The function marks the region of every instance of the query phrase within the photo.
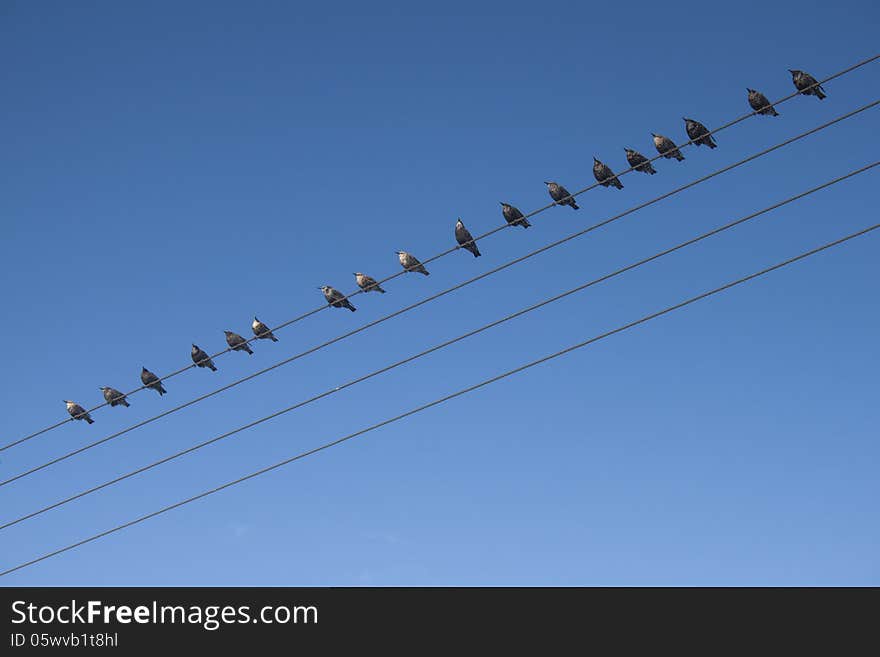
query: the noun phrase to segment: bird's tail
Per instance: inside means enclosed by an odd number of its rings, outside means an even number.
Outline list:
[[[127,401],[127,400],[122,399],[120,403],[126,407],[130,407],[130,405]]]
[[[657,173],[657,171],[649,164],[646,170],[650,175],[653,175]]]
[[[683,155],[679,152],[676,152],[675,155],[676,160],[678,161],[682,161],[685,159]]]
[[[245,350],[249,355],[253,355],[253,351],[252,350],[249,346],[245,345]]]
[[[210,362],[207,364],[211,371],[217,371],[217,369],[215,365],[211,362]]]
[[[814,92],[817,97],[821,100],[825,99],[826,95],[820,86],[817,85],[814,89]]]
[[[350,311],[355,312],[356,312],[356,308],[350,303],[346,302],[346,303],[345,307],[349,309]]]
[[[377,285],[375,288],[376,291],[383,294],[387,292],[386,291]]]
[[[578,211],[579,207],[572,197],[571,199],[570,197],[569,205],[574,209]]]
[[[713,149],[717,147],[717,145],[713,140],[712,142],[711,138],[707,140],[707,146],[711,149]]]
[[[617,189],[621,190],[623,189],[623,185],[622,184],[619,180],[615,178],[613,182],[613,183]]]
[[[161,396],[167,393],[166,389],[160,384],[157,389],[160,395]]]
[[[475,243],[472,242],[470,246],[471,248],[469,249],[474,256],[475,257],[480,257],[481,255],[480,251],[479,250]]]
[[[277,342],[279,340],[272,334],[271,333],[269,337],[273,342]]]
[[[86,420],[88,424],[93,424],[94,422],[94,421],[90,416],[86,415],[82,418]]]
[[[520,224],[525,228],[527,228],[531,226],[531,225],[524,217],[522,220],[521,218]]]
[[[780,115],[779,114],[773,107],[770,107],[769,110],[770,115],[775,117]]]
[[[416,271],[418,271],[424,275],[428,276],[429,274],[429,272],[423,267]]]

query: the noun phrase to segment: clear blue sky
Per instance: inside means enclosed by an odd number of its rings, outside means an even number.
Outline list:
[[[594,3],[448,3],[430,10],[398,3],[222,3],[4,2],[0,8],[0,145],[0,274],[5,283],[0,339],[7,345],[1,382],[3,444],[66,415],[61,399],[96,405],[100,386],[136,388],[141,365],[163,374],[189,362],[190,342],[217,352],[227,328],[247,335],[253,314],[274,325],[321,304],[321,283],[352,291],[354,270],[382,277],[398,271],[395,249],[426,258],[451,245],[456,216],[476,234],[500,224],[499,199],[529,211],[546,203],[545,179],[576,189],[590,184],[593,154],[622,171],[624,145],[652,154],[651,131],[684,141],[683,114],[715,127],[747,111],[746,86],[778,99],[792,90],[788,67],[824,76],[876,52],[877,3],[735,3],[726,8],[638,1],[601,8]],[[880,237],[874,235],[471,395],[11,576],[2,585],[445,585],[880,584],[880,485],[877,478]],[[0,534],[1,570],[655,310],[876,221],[876,170],[618,279]],[[877,109],[384,325],[0,490],[3,521],[290,404],[876,159]],[[624,191],[597,189],[582,196],[580,213],[558,207],[535,218],[532,230],[505,230],[480,245],[484,258],[458,253],[432,264],[430,277],[408,275],[387,284],[388,294],[356,297],[357,313],[329,310],[278,333],[280,342],[218,359],[219,372],[193,371],[171,380],[165,398],[148,391],[132,396],[130,409],[111,408],[0,454],[3,478],[249,373],[875,99],[880,69],[876,63],[827,85],[828,100],[800,97],[780,106],[780,118],[756,117],[717,136],[717,150],[688,148],[685,163],[659,162],[657,175],[627,174]]]

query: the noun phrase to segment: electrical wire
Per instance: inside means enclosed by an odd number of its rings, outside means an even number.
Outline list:
[[[370,432],[426,410],[567,354],[685,307],[839,245],[880,228],[880,224],[875,224],[866,228],[800,254],[761,270],[685,300],[593,337],[517,367],[372,425],[258,470],[152,512],[113,527],[0,572],[0,577],[5,576],[74,549],[219,492],[283,467],[289,464],[333,447]]]
[[[1,452],[73,421],[74,417],[69,417],[0,447]],[[862,60],[823,79],[807,88],[810,89],[847,74],[880,58],[880,53]],[[273,327],[269,331],[276,331],[307,318],[329,307],[328,303]],[[714,135],[751,117],[759,114],[759,110],[754,110],[730,121],[700,137]],[[158,378],[159,382],[165,381],[197,366],[193,363]],[[422,265],[427,264],[459,250],[461,246],[456,246],[422,261]],[[505,223],[473,239],[473,243],[512,226]],[[553,202],[524,215],[525,220],[560,204]],[[774,106],[779,105],[803,93],[800,89],[770,104]],[[596,182],[572,194],[567,198],[573,198],[599,186],[601,182]],[[410,271],[402,270],[378,281],[379,285],[396,278]],[[235,350],[231,346],[209,356],[210,360]],[[91,413],[110,404],[105,402],[86,410],[86,413]],[[127,397],[148,388],[148,387],[143,385],[123,395]],[[619,177],[634,171],[636,167],[631,167],[612,177]],[[680,150],[693,144],[695,140],[689,140],[676,147]],[[651,163],[664,157],[661,153],[648,159],[647,163]],[[348,299],[365,291],[358,290],[342,297]],[[245,340],[245,345],[257,340],[257,336]]]
[[[872,169],[880,164],[879,160],[864,166],[714,229],[564,292],[558,294],[456,337],[307,399],[276,413],[197,444],[86,490],[0,525],[0,531],[130,478],[230,437],[280,415],[297,409],[418,359],[526,314],[673,253],[750,221],[765,214]]]

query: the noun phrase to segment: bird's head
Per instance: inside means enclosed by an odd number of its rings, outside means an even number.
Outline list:
[[[228,330],[224,330],[224,334],[227,336],[233,335],[232,334],[232,332]]]
[[[796,77],[802,73],[802,71],[795,69],[788,69],[792,76],[795,77]]]
[[[633,153],[632,149],[627,148],[625,147],[624,149],[627,154],[629,154]]]
[[[104,386],[99,387],[99,388],[102,392],[108,390],[108,388]]]
[[[594,164],[599,164],[600,162],[600,160],[595,156],[593,156]]]
[[[754,90],[750,88],[747,88],[747,93],[751,94],[754,93]]]

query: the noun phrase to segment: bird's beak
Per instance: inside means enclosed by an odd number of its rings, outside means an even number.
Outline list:
[[[550,183],[546,181],[544,181],[544,182],[545,185],[549,185]]]
[[[788,69],[789,72],[793,74],[794,72],[794,70],[790,69]]]

